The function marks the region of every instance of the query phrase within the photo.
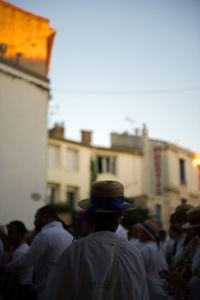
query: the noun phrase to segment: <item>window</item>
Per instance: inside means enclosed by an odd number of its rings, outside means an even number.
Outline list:
[[[186,185],[185,169],[185,160],[181,159],[179,161],[180,175],[180,182],[182,185]]]
[[[56,202],[57,202],[58,198],[58,196],[59,186],[57,185],[51,185],[50,183],[47,187],[47,195],[48,203],[52,204]]]
[[[48,147],[48,165],[54,167],[58,166],[59,152],[59,148],[58,146],[50,145]]]
[[[73,170],[73,171],[78,169],[78,152],[77,150],[67,149],[66,158],[66,166],[68,170]]]
[[[157,204],[155,206],[155,221],[158,226],[161,227],[161,205]]]
[[[116,158],[114,157],[108,157],[104,156],[106,157],[97,156],[97,172],[100,173],[108,173],[115,174],[116,172]]]
[[[78,193],[78,189],[75,187],[67,187],[66,196],[66,203],[71,206],[74,207],[77,200]]]

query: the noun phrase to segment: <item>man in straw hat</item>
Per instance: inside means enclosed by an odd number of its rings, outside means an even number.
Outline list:
[[[160,230],[156,223],[151,220],[146,220],[138,225],[140,230],[139,234],[140,246],[139,248],[142,255],[146,270],[149,289],[150,299],[153,300],[164,300],[168,298],[168,296],[163,289],[163,282],[159,275],[159,271],[167,267],[167,263],[165,259],[164,253],[160,247],[160,242],[158,234]]]
[[[169,265],[170,266],[173,262],[177,262],[180,258],[183,250],[185,246],[185,243],[187,243],[187,236],[186,232],[182,229],[182,225],[186,222],[187,218],[186,215],[187,211],[193,207],[192,205],[188,204],[182,204],[177,207],[176,206],[175,212],[171,214],[170,219],[170,223],[169,232],[170,238],[166,247],[166,251],[165,253],[167,261]]]
[[[187,234],[187,242],[183,248],[180,256],[178,260],[174,264],[171,268],[169,273],[166,279],[166,289],[171,297],[168,299],[199,300],[200,298],[200,242],[199,238],[200,234],[200,206],[193,208],[189,209],[186,213],[187,222],[183,226],[182,224],[182,228]]]
[[[146,275],[143,261],[139,251],[126,240],[117,236],[115,233],[120,222],[122,214],[125,211],[134,209],[134,205],[124,201],[123,196],[124,191],[123,186],[120,182],[114,181],[97,181],[92,184],[90,199],[81,200],[78,204],[81,208],[87,210],[85,215],[90,221],[93,232],[86,237],[80,239],[71,244],[63,253],[53,268],[48,281],[46,292],[44,300],[79,300],[83,299],[94,300],[123,300],[121,299],[131,300],[135,299],[145,300],[149,299]]]

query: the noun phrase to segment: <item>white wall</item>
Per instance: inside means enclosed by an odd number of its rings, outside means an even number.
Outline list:
[[[47,140],[46,117],[48,98],[48,82],[27,74],[4,64],[0,62],[0,156],[0,170],[1,174],[0,183],[0,223],[5,224],[14,219],[18,219],[24,221],[29,228],[33,228],[33,220],[36,209],[44,204],[45,189],[46,183],[46,146]],[[36,201],[31,198],[31,193],[39,193],[41,197],[40,201]],[[43,89],[37,85],[46,87]]]

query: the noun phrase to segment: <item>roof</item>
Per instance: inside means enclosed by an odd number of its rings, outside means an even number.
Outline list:
[[[45,72],[47,75],[49,68],[51,54],[54,38],[56,31],[49,26],[49,20],[26,11],[19,8],[11,4],[4,1],[0,1],[0,44],[5,44],[7,47],[5,54],[5,58],[10,59],[15,59],[17,54],[21,53],[21,57],[24,62],[29,62],[30,69],[31,67],[36,60],[38,64],[41,63],[45,63]]]
[[[54,140],[60,141],[63,142],[67,142],[76,145],[85,147],[90,148],[97,150],[107,151],[112,152],[125,153],[130,154],[143,155],[143,152],[139,150],[135,149],[131,149],[117,148],[99,147],[100,146],[87,145],[80,142],[78,142],[63,138],[52,136],[54,135],[49,134],[49,139]]]

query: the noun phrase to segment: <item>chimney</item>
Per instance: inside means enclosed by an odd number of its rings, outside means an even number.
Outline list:
[[[49,135],[50,137],[61,138],[63,139],[64,137],[64,127],[63,123],[60,125],[56,123],[53,128],[49,130]]]
[[[81,140],[82,144],[90,146],[88,145],[91,145],[91,139],[92,133],[93,132],[89,131],[82,130],[81,133]]]
[[[148,135],[148,133],[147,128],[145,122],[143,125],[142,133],[143,137],[147,137]]]

